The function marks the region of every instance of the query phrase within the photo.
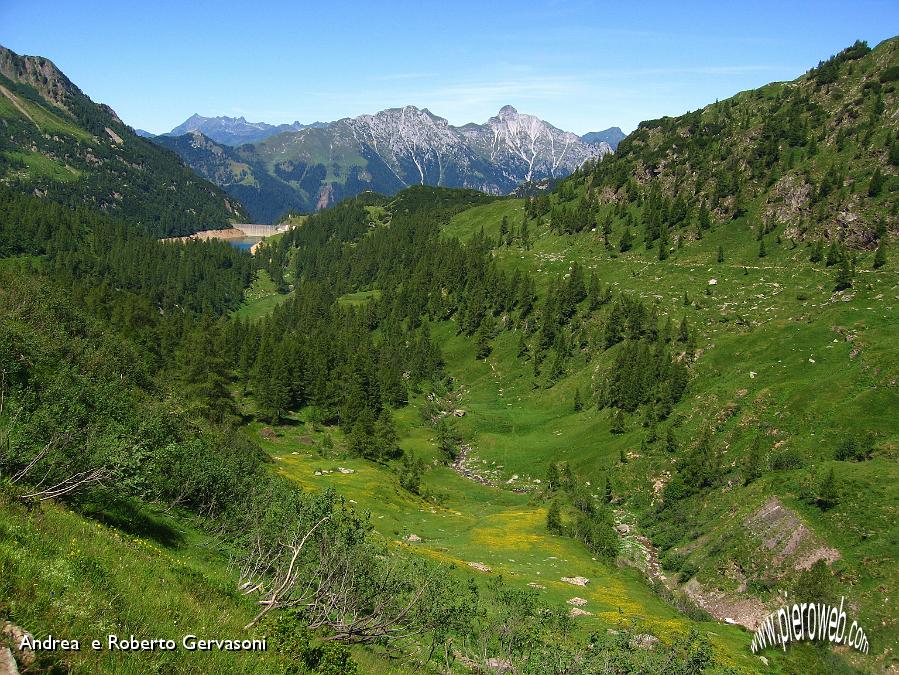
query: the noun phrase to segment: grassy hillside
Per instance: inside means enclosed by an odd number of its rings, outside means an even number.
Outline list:
[[[246,222],[247,215],[240,203],[194,173],[174,154],[138,136],[107,106],[94,103],[49,61],[40,57],[22,56],[0,46],[0,116],[4,129],[0,142],[0,181],[7,186],[70,206],[88,206],[140,224],[153,236],[171,236],[189,234],[198,230],[225,227],[230,222]]]
[[[687,317],[698,338],[688,395],[665,422],[645,422],[645,410],[628,417],[623,433],[610,434],[613,412],[587,404],[582,412],[572,410],[576,388],[588,400],[615,354],[596,354],[589,346],[575,355],[561,380],[548,389],[518,357],[517,337],[501,334],[486,361],[475,361],[470,344],[447,342],[451,371],[467,389],[460,403],[468,412],[459,424],[483,461],[501,466],[500,483],[517,474],[522,483],[545,477],[549,462],[569,462],[598,486],[611,479],[620,517],[648,534],[670,566],[664,573],[674,583],[695,578],[703,587],[724,590],[730,598],[703,601],[704,590],[691,587],[699,603],[723,619],[741,610],[740,599],[758,597],[762,605],[775,606],[781,590],[791,590],[799,575],[796,568],[838,553],[835,583],[885,647],[895,635],[895,606],[881,592],[896,583],[895,547],[896,469],[897,356],[890,337],[898,320],[894,297],[899,283],[895,261],[872,271],[872,252],[858,259],[856,284],[849,292],[833,293],[833,270],[809,265],[807,247],[778,246],[761,261],[754,238],[740,235],[738,222],[719,227],[660,263],[655,252],[642,249],[612,258],[599,235],[557,236],[548,225],[537,226],[532,248],[504,247],[496,252],[502,266],[536,269],[544,279],[567,273],[574,261],[595,271],[602,281],[655,304],[662,320]],[[665,485],[677,471],[680,458],[707,428],[711,429],[720,469],[716,488],[690,499],[676,511],[661,508]],[[502,215],[518,218],[523,205],[509,201],[502,210],[483,207],[458,215],[448,227],[458,234],[475,224],[496,235]],[[785,519],[775,545],[765,548],[773,535],[752,517],[775,497],[797,514],[798,522]],[[872,456],[866,461],[834,461],[836,451],[848,439],[862,439],[874,432]],[[821,476],[833,466],[839,485],[839,504],[824,511],[814,501]],[[745,487],[745,462],[758,438],[764,474]],[[782,556],[789,538],[806,527],[798,551]],[[727,260],[717,263],[718,246],[727,247]],[[666,442],[669,427],[677,442],[673,452]]]
[[[271,635],[273,650],[258,657],[49,653],[40,667],[79,671],[320,672],[481,672],[512,666],[522,673],[613,672],[878,672],[896,668],[897,509],[899,262],[896,257],[896,40],[871,50],[859,43],[792,83],[770,85],[684,116],[645,123],[606,162],[590,165],[539,197],[497,199],[477,192],[415,187],[389,198],[371,193],[311,216],[249,257],[219,248],[129,240],[121,251],[101,244],[118,229],[84,211],[50,237],[41,211],[6,193],[22,224],[20,238],[0,272],[0,615],[40,635],[128,631],[178,636],[183,631]],[[840,598],[869,637],[870,655],[808,643],[751,654],[751,628],[782,604]],[[95,470],[104,479],[90,489],[38,503],[29,493]],[[247,632],[242,629],[267,597],[280,611]],[[22,156],[22,163],[59,178],[67,169]],[[136,262],[151,258],[154,284]],[[219,291],[199,291],[204,274]]]

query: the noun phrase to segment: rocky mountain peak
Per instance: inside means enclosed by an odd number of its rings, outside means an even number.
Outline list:
[[[61,72],[51,60],[40,56],[19,55],[0,45],[0,73],[11,80],[25,83],[32,87],[51,104],[69,111],[68,100],[74,95],[82,95],[81,91]]]

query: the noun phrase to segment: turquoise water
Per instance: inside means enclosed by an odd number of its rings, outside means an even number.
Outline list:
[[[228,240],[228,243],[236,248],[249,251],[250,248],[257,243],[262,240],[262,237],[245,237],[241,238]]]

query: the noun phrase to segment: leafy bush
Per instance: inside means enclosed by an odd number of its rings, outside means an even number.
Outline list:
[[[864,461],[870,459],[873,455],[875,435],[869,431],[864,437],[860,438],[853,436],[844,438],[839,444],[834,454],[834,458],[839,461]]]

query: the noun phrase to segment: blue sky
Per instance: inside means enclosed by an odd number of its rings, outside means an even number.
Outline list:
[[[243,116],[254,122],[326,121],[408,104],[426,107],[454,123],[483,122],[505,104],[539,116],[564,129],[582,133],[617,125],[630,132],[640,120],[678,114],[767,82],[793,78],[859,37],[873,45],[899,32],[899,2],[751,2],[737,7],[727,0],[712,2],[447,2],[268,2],[46,2],[42,0],[0,0],[0,43],[18,52],[49,57],[94,100],[110,104],[128,124],[159,133],[170,129],[192,114]]]

